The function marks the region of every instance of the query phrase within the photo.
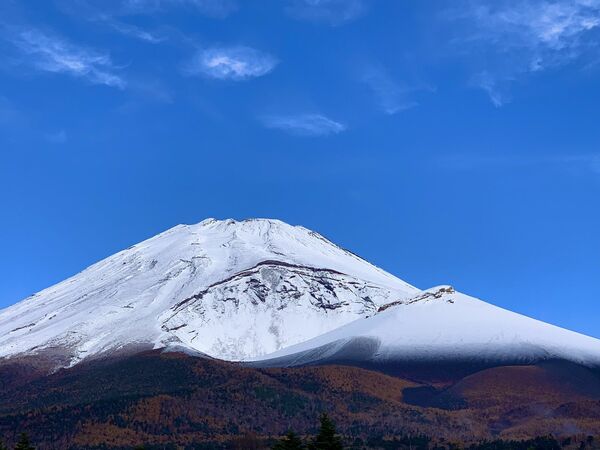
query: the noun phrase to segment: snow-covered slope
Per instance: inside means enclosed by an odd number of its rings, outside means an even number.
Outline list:
[[[209,219],[195,225],[180,225],[97,263],[71,278],[38,293],[0,312],[0,358],[28,354],[53,354],[65,365],[73,364],[87,357],[123,350],[179,346],[221,359],[240,360],[259,356],[307,340],[359,318],[374,314],[382,305],[416,295],[420,291],[305,228],[291,226],[276,220],[257,219],[241,221]]]
[[[273,366],[290,366],[339,362],[349,362],[363,365],[372,363],[379,366],[405,364],[419,364],[434,363],[441,367],[447,362],[474,363],[496,365],[502,364],[531,363],[552,359],[565,360],[592,367],[600,367],[600,340],[564,329],[494,306],[475,298],[457,292],[448,285],[424,291],[413,298],[397,302],[381,307],[376,315],[358,320],[305,342],[283,349],[261,358],[260,365]]]
[[[600,368],[600,341],[516,314],[454,291],[447,286],[423,292],[305,228],[291,226],[277,220],[257,219],[241,221],[209,219],[195,225],[180,225],[89,267],[76,275],[0,312],[0,358],[28,355],[50,356],[57,366],[71,365],[87,358],[149,348],[177,348],[222,359],[252,361],[260,365],[301,365],[343,361],[377,365],[428,362],[525,363],[556,358]]]

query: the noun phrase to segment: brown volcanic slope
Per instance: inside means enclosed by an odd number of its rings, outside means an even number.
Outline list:
[[[325,410],[334,417],[341,433],[348,437],[388,436],[421,433],[441,439],[466,442],[491,437],[523,438],[552,433],[557,436],[578,435],[600,435],[600,377],[585,368],[559,362],[551,362],[533,366],[507,366],[484,370],[464,378],[451,386],[439,390],[406,380],[355,367],[331,366],[285,369],[255,369],[215,360],[197,358],[177,353],[149,352],[126,358],[82,364],[47,376],[33,376],[17,364],[0,366],[0,376],[4,386],[0,391],[0,435],[12,442],[19,431],[27,431],[40,449],[91,448],[102,444],[117,448],[146,443],[222,443],[250,432],[264,438],[283,434],[289,427],[305,434],[313,432],[317,415]]]

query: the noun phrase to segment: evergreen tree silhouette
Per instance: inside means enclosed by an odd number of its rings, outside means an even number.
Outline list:
[[[4,441],[0,441],[0,450],[8,450],[8,447],[5,446],[3,442]]]
[[[336,433],[335,425],[329,418],[327,414],[323,413],[320,417],[320,428],[319,432],[311,444],[310,449],[313,450],[343,450],[343,447],[341,439]]]
[[[301,450],[305,449],[301,439],[293,431],[289,431],[285,437],[283,438],[273,446],[273,450]]]
[[[35,447],[32,446],[26,433],[21,433],[20,438],[15,447],[15,450],[35,450]]]

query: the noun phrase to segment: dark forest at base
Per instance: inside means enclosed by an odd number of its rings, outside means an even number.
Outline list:
[[[0,437],[12,449],[24,431],[39,450],[94,449],[131,449],[143,444],[147,450],[170,449],[268,449],[289,430],[295,431],[304,443],[309,443],[319,430],[318,416],[323,411],[333,417],[346,449],[366,449],[475,448],[492,449],[518,448],[598,448],[600,432],[600,377],[586,368],[570,365],[503,366],[478,372],[447,386],[429,385],[361,368],[342,366],[260,369],[176,353],[149,352],[113,360],[98,361],[55,372],[35,374],[31,367],[0,366]]]
[[[319,418],[320,425],[316,436],[301,436],[290,430],[287,434],[279,439],[262,439],[254,435],[241,436],[229,442],[215,442],[193,443],[185,446],[169,443],[157,445],[149,444],[121,447],[98,445],[91,447],[72,447],[64,450],[201,450],[556,450],[567,449],[590,450],[600,449],[600,438],[588,436],[581,440],[576,437],[564,438],[560,441],[552,436],[543,436],[525,440],[499,440],[483,441],[466,445],[454,442],[437,441],[425,435],[409,436],[396,436],[392,438],[370,437],[365,440],[358,438],[345,438],[337,433],[334,422],[326,414],[322,414]],[[19,439],[13,448],[17,450],[36,450],[35,445],[30,440],[26,433],[20,433]],[[3,443],[0,439],[0,450],[11,450]]]

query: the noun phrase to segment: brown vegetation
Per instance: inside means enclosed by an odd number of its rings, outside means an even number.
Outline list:
[[[446,442],[470,442],[497,437],[523,439],[541,435],[574,436],[600,435],[600,380],[597,375],[582,367],[555,362],[538,365],[488,369],[466,377],[449,387],[441,389],[354,367],[334,366],[285,369],[256,369],[225,362],[171,353],[149,352],[117,360],[90,362],[46,376],[7,386],[0,392],[0,434],[13,443],[21,431],[27,431],[40,449],[86,448],[102,445],[119,448],[141,444],[177,444],[239,442],[249,436],[264,441],[284,434],[290,428],[302,435],[314,433],[316,417],[325,410],[335,417],[339,432],[348,439],[389,438],[424,434]]]

